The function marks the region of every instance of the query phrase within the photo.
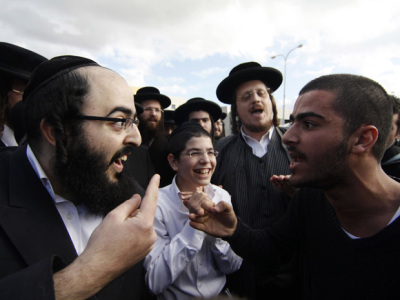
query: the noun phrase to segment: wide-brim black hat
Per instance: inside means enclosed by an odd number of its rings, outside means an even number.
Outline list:
[[[176,124],[174,118],[175,111],[171,110],[165,110],[164,113],[164,123],[169,124]]]
[[[41,63],[48,59],[34,52],[18,46],[4,42],[0,42],[0,73],[26,80],[29,80],[31,74],[36,67]]]
[[[159,101],[162,108],[163,109],[168,108],[166,107],[170,106],[171,102],[170,98],[160,93],[160,92],[157,88],[148,86],[150,87],[144,87],[137,90],[136,94],[134,97],[135,102],[141,103],[146,100],[155,100]]]
[[[143,106],[139,103],[135,102],[135,104],[136,114],[138,115],[142,114],[144,110]]]
[[[282,82],[283,78],[281,73],[279,70],[269,67],[262,67],[259,63],[255,62],[247,62],[238,65],[231,70],[228,77],[223,80],[218,86],[216,92],[218,98],[222,103],[232,104],[235,98],[233,97],[235,89],[241,84],[248,81],[255,80],[260,80],[273,92],[278,89]]]
[[[207,100],[198,97],[190,99],[185,103],[178,107],[175,111],[174,118],[177,125],[179,125],[188,120],[189,114],[194,111],[200,111],[200,110],[208,112],[213,119],[213,122],[217,120],[221,117],[222,111],[219,105],[212,101]]]

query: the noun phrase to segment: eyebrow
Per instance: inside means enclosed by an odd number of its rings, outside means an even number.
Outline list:
[[[315,117],[320,119],[322,120],[326,119],[321,115],[313,112],[304,112],[306,113],[301,113],[295,116],[294,117],[291,113],[290,117],[290,121],[292,122],[296,120],[296,121],[300,121],[305,118],[310,117]]]
[[[202,151],[202,149],[198,148],[191,148],[187,150],[185,151]],[[207,150],[214,150],[214,148],[212,147],[208,148],[205,149]]]
[[[107,116],[109,116],[115,113],[116,112],[122,112],[128,115],[132,115],[133,113],[134,112],[130,109],[125,107],[115,107],[114,109],[107,114]]]

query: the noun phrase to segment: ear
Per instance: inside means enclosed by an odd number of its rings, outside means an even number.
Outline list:
[[[177,159],[173,156],[174,155],[170,153],[167,158],[170,165],[172,169],[176,172],[178,171],[178,164]]]
[[[47,141],[49,143],[53,146],[57,145],[56,144],[55,132],[55,128],[47,122],[46,121],[45,119],[42,119],[40,124],[40,128],[44,137]]]
[[[379,133],[377,128],[375,126],[371,125],[365,125],[367,126],[362,126],[354,133],[353,134],[353,143],[351,151],[352,153],[359,154],[367,151],[371,149],[376,142],[378,138]]]

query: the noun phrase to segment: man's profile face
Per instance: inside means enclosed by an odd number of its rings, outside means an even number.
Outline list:
[[[122,128],[115,122],[105,121],[85,120],[82,125],[82,132],[77,136],[71,137],[67,146],[67,159],[65,163],[59,156],[56,160],[55,171],[60,181],[76,198],[76,202],[83,203],[94,213],[105,214],[119,204],[128,199],[136,192],[133,188],[133,181],[125,172],[123,164],[132,148],[140,145],[141,141],[140,133],[135,125],[126,130]],[[81,115],[117,118],[133,118],[136,112],[130,88],[120,76],[109,70],[98,67],[89,67],[82,70],[88,77],[90,85],[90,90],[82,107]]]
[[[205,130],[211,134],[212,134],[212,125],[210,116],[208,112],[204,111],[200,110],[202,111],[194,111],[189,113],[188,120],[190,122],[192,122],[200,124]]]
[[[282,138],[282,142],[287,146],[292,159],[290,166],[291,174],[290,183],[298,187],[307,186],[325,189],[332,187],[345,178],[348,168],[348,156],[349,152],[348,145],[349,137],[345,135],[343,131],[344,121],[332,107],[336,97],[335,93],[329,91],[319,90],[312,90],[299,96],[296,102],[291,118],[293,123]]]
[[[237,114],[239,117],[244,128],[245,132],[249,133],[253,132],[258,133],[266,133],[273,124],[273,117],[272,102],[268,93],[267,88],[263,82],[259,80],[253,80],[242,83],[236,90],[236,100]]]
[[[145,126],[145,128],[151,132],[155,132],[159,126],[161,122],[162,118],[162,108],[160,102],[156,100],[145,100],[140,103],[143,105],[143,112],[140,116],[140,120]]]

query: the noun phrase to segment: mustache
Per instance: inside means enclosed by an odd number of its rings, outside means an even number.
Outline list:
[[[125,146],[114,154],[109,164],[110,165],[115,161],[121,157],[125,155],[128,155],[133,151],[134,147],[132,146]]]

